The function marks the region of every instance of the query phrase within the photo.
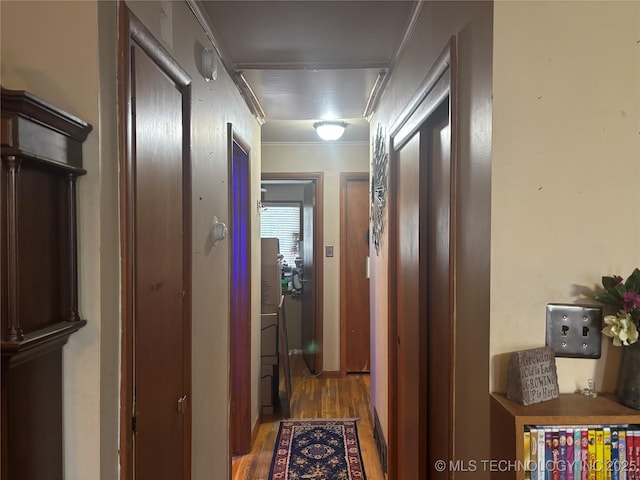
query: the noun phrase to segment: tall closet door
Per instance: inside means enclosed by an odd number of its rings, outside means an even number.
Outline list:
[[[424,306],[425,295],[421,289],[424,261],[421,257],[421,227],[424,227],[424,207],[420,203],[421,176],[425,174],[420,165],[420,133],[416,133],[397,154],[397,210],[398,218],[397,241],[397,372],[397,449],[399,456],[397,479],[411,478],[416,480],[424,478],[425,466],[425,419],[426,383],[425,371],[426,321]]]
[[[435,471],[436,460],[454,459],[452,433],[454,422],[455,337],[455,212],[456,183],[455,154],[455,99],[451,84],[453,41],[435,64],[424,83],[392,129],[391,138],[394,151],[391,164],[390,293],[390,436],[389,467],[390,479],[438,480],[452,477],[452,471]]]
[[[397,152],[397,196],[398,218],[397,241],[397,311],[396,315],[397,347],[397,416],[399,461],[397,478],[428,478],[446,478],[447,472],[438,472],[433,467],[437,459],[448,459],[451,440],[450,424],[453,415],[451,400],[453,366],[451,308],[452,293],[451,206],[451,180],[450,135],[448,106],[445,101],[428,119],[407,143]]]
[[[453,266],[451,241],[452,237],[451,214],[451,170],[450,131],[448,102],[444,102],[429,118],[422,130],[423,139],[422,152],[423,161],[427,169],[425,195],[427,213],[426,218],[426,267],[425,290],[426,294],[427,378],[427,454],[428,478],[435,480],[447,478],[449,472],[438,472],[434,467],[436,460],[450,458],[449,448],[452,443],[451,421],[453,416],[451,395],[453,378],[452,325],[452,290],[451,286]]]
[[[182,479],[184,417],[178,403],[185,393],[183,308],[184,296],[183,273],[182,108],[182,95],[156,65],[140,50],[135,48],[132,57],[134,70],[135,146],[135,311],[134,355],[135,359],[135,413],[136,417],[135,462],[136,478],[171,479]]]
[[[342,372],[368,372],[370,368],[370,307],[369,280],[367,276],[367,260],[369,252],[369,175],[342,173],[341,214],[341,249],[340,253],[341,275],[340,282],[341,290],[347,294],[341,296],[341,365]]]
[[[121,100],[123,143],[121,193],[123,277],[122,304],[122,371],[121,464],[124,478],[163,480],[190,479],[191,412],[190,407],[191,349],[191,300],[190,103],[190,78],[136,17],[124,5],[121,10],[121,75],[123,79]]]

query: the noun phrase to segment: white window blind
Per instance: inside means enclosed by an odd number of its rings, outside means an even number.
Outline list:
[[[279,238],[280,252],[283,256],[283,261],[290,266],[295,266],[295,258],[300,256],[299,247],[300,235],[301,205],[298,203],[276,203],[264,202],[264,207],[261,212],[261,238]]]

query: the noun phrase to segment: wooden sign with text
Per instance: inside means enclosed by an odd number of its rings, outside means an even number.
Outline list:
[[[524,405],[528,405],[558,398],[559,392],[554,350],[550,347],[543,347],[534,349],[519,351],[512,354],[509,362],[507,396],[512,401]]]

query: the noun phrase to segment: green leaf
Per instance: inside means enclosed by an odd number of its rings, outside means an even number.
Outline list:
[[[620,297],[608,292],[604,292],[596,295],[592,298],[596,301],[604,304],[616,306],[620,306],[621,302]]]
[[[625,282],[624,287],[625,285],[625,290],[632,290],[640,293],[640,269],[636,268],[635,269]]]

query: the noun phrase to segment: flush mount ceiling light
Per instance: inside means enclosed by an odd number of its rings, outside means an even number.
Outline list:
[[[320,138],[326,141],[331,141],[338,140],[343,134],[345,130],[349,123],[342,121],[321,121],[319,122],[315,122],[313,126],[316,130]]]

